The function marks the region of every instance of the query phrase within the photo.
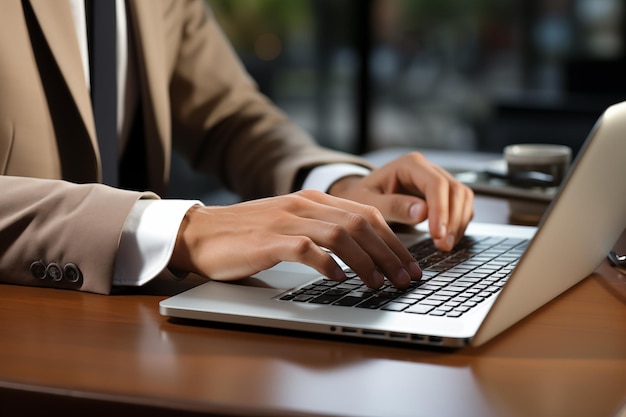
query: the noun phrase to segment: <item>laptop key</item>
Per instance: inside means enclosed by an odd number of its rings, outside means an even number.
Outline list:
[[[409,307],[409,304],[407,304],[400,302],[392,301],[382,306],[382,310],[399,312],[404,310]]]
[[[369,296],[365,297],[361,297],[348,295],[332,303],[333,305],[342,306],[347,306],[349,307],[354,306],[368,298],[369,298]]]
[[[407,313],[424,314],[430,313],[429,312],[435,308],[435,306],[424,305],[420,304],[415,304],[417,305],[412,306],[405,310],[403,310]]]
[[[446,301],[434,300],[428,298],[419,302],[418,305],[426,305],[435,307],[441,305]]]
[[[330,304],[334,302],[348,293],[350,291],[346,290],[332,289],[325,293],[316,297],[309,301],[310,303],[321,304]]]
[[[314,296],[307,294],[298,294],[293,297],[293,301],[302,302],[306,302],[314,298]]]
[[[385,304],[389,302],[389,298],[376,296],[374,296],[356,305],[357,309],[358,308],[377,309],[381,307]]]
[[[442,311],[437,309],[438,310],[431,311],[429,314],[429,315],[434,316],[442,316],[446,315],[446,312]]]

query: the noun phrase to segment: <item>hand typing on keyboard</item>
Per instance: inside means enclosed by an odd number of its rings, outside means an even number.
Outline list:
[[[408,287],[411,281],[421,278],[421,271],[418,264],[391,229],[378,210],[372,207],[312,190],[306,190],[288,195],[249,201],[229,206],[202,207],[196,206],[189,210],[183,223],[170,266],[175,269],[193,272],[218,280],[231,280],[251,275],[285,261],[299,262],[313,267],[326,277],[338,281],[346,280],[345,272],[324,248],[328,249],[354,270],[365,284],[372,288],[381,288],[387,276],[388,281],[400,288]]]
[[[350,177],[337,182],[328,191],[332,194],[377,207],[388,222],[414,225],[428,219],[431,236],[436,247],[444,251],[450,251],[463,236],[467,226],[473,216],[473,191],[455,179],[446,171],[440,167],[430,163],[420,153],[411,152],[373,171],[367,177]]]
[[[309,265],[331,280],[344,281],[347,274],[323,248],[327,248],[349,266],[368,287],[378,289],[388,282],[397,288],[406,288],[421,277],[420,267],[389,226],[389,222],[415,224],[428,219],[433,242],[441,250],[450,251],[461,238],[473,214],[473,193],[444,170],[428,162],[421,154],[413,152],[372,171],[369,175],[343,177],[332,185],[327,194],[311,190],[305,190],[287,195],[249,201],[225,207],[193,207],[187,213],[179,231],[169,267],[176,270],[196,273],[217,280],[227,280],[245,277],[271,267],[282,261],[293,261]]]

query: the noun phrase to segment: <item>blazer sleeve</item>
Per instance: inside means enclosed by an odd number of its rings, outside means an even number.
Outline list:
[[[214,174],[228,187],[245,199],[283,194],[293,191],[294,182],[298,174],[315,166],[331,163],[351,163],[371,167],[364,160],[351,155],[322,148],[302,129],[290,121],[287,116],[260,92],[221,31],[211,11],[201,1],[177,3],[186,9],[182,10],[177,53],[170,84],[170,93],[174,132],[174,146],[189,158],[196,169]]]
[[[123,226],[129,212],[137,200],[143,198],[159,198],[154,194],[125,191],[98,184],[87,184],[79,185],[63,181],[9,176],[0,176],[0,276],[0,281],[5,283],[74,289],[105,294],[110,292],[116,253]]]

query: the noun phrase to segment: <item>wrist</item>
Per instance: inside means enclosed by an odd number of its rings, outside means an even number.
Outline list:
[[[180,273],[185,272],[187,273],[194,272],[192,258],[192,249],[194,245],[194,233],[193,229],[190,225],[197,214],[201,207],[196,205],[189,208],[182,219],[176,238],[174,248],[168,266],[169,269]]]
[[[343,198],[347,198],[349,194],[349,190],[353,188],[356,183],[360,181],[363,177],[359,175],[351,175],[339,179],[330,186],[328,190],[328,194],[338,197]]]

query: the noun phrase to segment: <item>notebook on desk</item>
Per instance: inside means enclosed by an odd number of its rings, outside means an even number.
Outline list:
[[[463,240],[452,253],[443,253],[434,249],[425,224],[398,234],[422,266],[424,278],[406,291],[400,291],[390,286],[374,291],[361,287],[357,276],[340,283],[328,280],[303,264],[285,263],[246,279],[234,282],[211,281],[160,302],[160,314],[171,317],[248,325],[414,344],[453,347],[483,344],[556,297],[592,273],[606,256],[626,226],[626,193],[619,186],[626,176],[626,102],[611,107],[600,117],[537,228],[533,227],[471,223]]]

